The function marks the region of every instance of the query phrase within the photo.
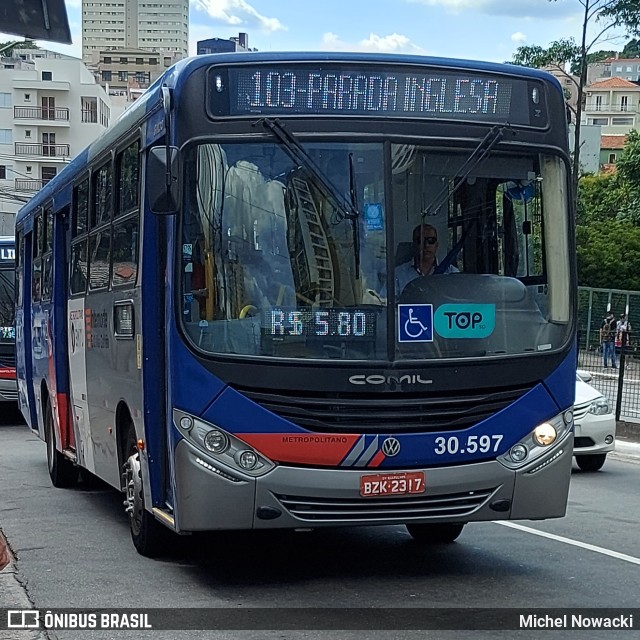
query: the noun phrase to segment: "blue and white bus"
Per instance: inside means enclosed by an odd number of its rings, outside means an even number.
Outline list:
[[[46,441],[50,476],[55,487],[70,486],[84,468],[124,493],[133,541],[141,554],[159,554],[169,532],[404,524],[415,539],[427,542],[453,542],[466,523],[500,519],[545,519],[565,515],[572,459],[575,368],[575,254],[565,105],[560,84],[547,73],[513,66],[408,56],[349,54],[245,53],[192,57],[169,69],[115,124],[39,192],[18,214],[18,371],[21,407],[30,428]]]
[[[15,356],[15,238],[11,236],[0,236],[0,402],[16,402],[17,398]]]

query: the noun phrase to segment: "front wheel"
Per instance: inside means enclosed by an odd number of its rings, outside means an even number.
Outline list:
[[[600,470],[604,464],[606,459],[606,453],[600,454],[584,455],[576,456],[576,462],[579,468],[584,472],[594,472]]]
[[[45,408],[44,423],[45,439],[46,445],[48,469],[51,481],[54,487],[59,488],[67,488],[75,485],[78,478],[78,469],[73,462],[56,449],[55,431],[53,421],[53,415],[51,406],[48,401]]]
[[[415,541],[421,543],[442,544],[451,543],[456,540],[461,533],[464,527],[464,523],[437,523],[433,524],[409,524],[405,525],[408,532]]]
[[[130,449],[130,454],[123,468],[126,497],[124,503],[129,519],[132,541],[137,551],[142,555],[148,557],[155,557],[161,555],[165,550],[169,541],[170,533],[168,529],[157,521],[152,514],[147,511],[145,507],[142,474],[140,460],[140,453],[135,446]]]

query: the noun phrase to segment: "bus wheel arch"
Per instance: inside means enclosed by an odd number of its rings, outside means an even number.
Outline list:
[[[51,481],[54,487],[59,488],[66,488],[74,486],[77,482],[79,473],[78,467],[73,462],[57,449],[56,432],[54,426],[53,411],[48,392],[43,382],[42,395],[43,419],[44,437],[46,445],[48,470]]]
[[[137,445],[137,439],[133,422],[127,409],[125,414],[129,420],[128,426],[123,422],[117,421],[118,427],[118,439],[120,450],[123,454],[122,475],[125,496],[124,505],[129,521],[132,541],[136,549],[141,555],[149,557],[156,557],[163,554],[169,541],[170,531],[156,520],[152,513],[147,510],[145,505],[144,484],[141,462],[141,453]]]

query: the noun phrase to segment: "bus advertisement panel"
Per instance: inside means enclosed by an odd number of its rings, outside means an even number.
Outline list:
[[[72,485],[83,467],[123,492],[135,547],[147,556],[161,552],[167,534],[209,530],[404,524],[415,540],[451,543],[467,523],[500,519],[545,519],[565,515],[572,459],[575,368],[575,253],[565,105],[560,84],[545,72],[504,65],[416,57],[352,54],[247,54],[190,58],[172,68],[112,127],[22,209],[16,223],[25,293],[19,306],[18,375],[26,396],[23,412],[31,428],[47,441],[49,469],[54,486]]]

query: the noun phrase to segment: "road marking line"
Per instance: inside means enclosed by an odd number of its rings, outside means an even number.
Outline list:
[[[638,558],[597,546],[553,534],[507,521],[493,521],[497,524],[512,528],[567,544],[619,559],[633,564],[640,565],[640,558]]]

